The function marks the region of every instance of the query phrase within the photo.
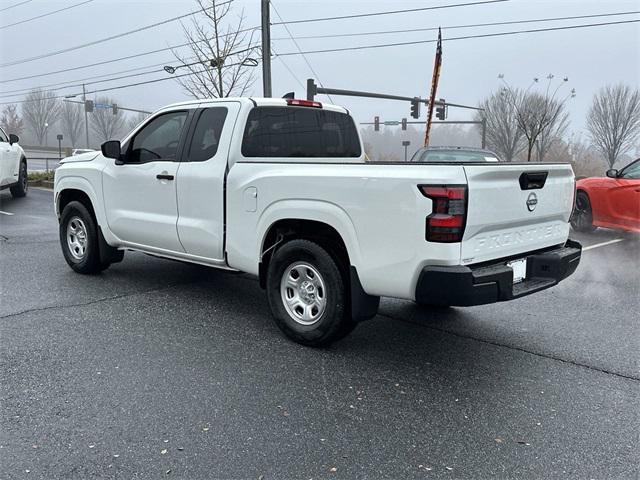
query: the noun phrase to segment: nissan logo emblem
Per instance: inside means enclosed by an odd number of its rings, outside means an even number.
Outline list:
[[[526,204],[529,211],[532,212],[534,211],[536,207],[538,202],[536,194],[532,192],[533,193],[530,193],[526,201]]]

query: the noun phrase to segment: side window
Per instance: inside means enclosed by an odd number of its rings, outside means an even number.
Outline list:
[[[215,156],[217,152],[224,124],[228,111],[226,107],[211,107],[202,112],[197,122],[190,147],[189,146],[188,160],[194,162],[199,162],[208,160]]]
[[[640,161],[636,161],[636,162],[630,165],[624,169],[622,173],[621,178],[630,179],[640,179]]]
[[[127,155],[127,163],[142,163],[159,160],[175,161],[177,158],[177,151],[180,139],[187,116],[187,111],[178,111],[164,114],[154,118],[139,131],[133,139]]]
[[[9,141],[8,137],[5,133],[3,129],[0,129],[0,142],[8,143]]]

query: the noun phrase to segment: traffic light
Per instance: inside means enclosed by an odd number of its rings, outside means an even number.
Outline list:
[[[401,129],[403,130],[407,130],[407,120],[406,118],[402,118],[401,123]]]
[[[85,111],[90,113],[94,111],[94,104],[93,100],[85,100]]]
[[[379,116],[375,116],[374,119],[374,131],[379,131],[380,129],[380,123]]]
[[[113,115],[117,115],[118,111],[118,105],[116,104],[112,104],[112,111]]]
[[[439,99],[439,101],[443,103],[441,104],[436,106],[436,118],[440,120],[445,120],[446,116],[446,109],[445,100],[443,99]]]
[[[420,100],[418,97],[414,97],[414,98],[411,102],[411,116],[416,119],[420,117]]]

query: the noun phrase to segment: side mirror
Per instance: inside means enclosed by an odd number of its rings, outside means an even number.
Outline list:
[[[112,158],[117,160],[121,160],[121,146],[120,141],[116,140],[105,141],[101,146],[101,151],[104,156],[108,158]]]
[[[9,137],[9,141],[10,145],[12,145],[19,142],[19,138],[18,136],[14,134],[10,134]]]
[[[606,171],[606,176],[610,178],[617,178],[619,173],[618,170],[614,169],[610,169]]]

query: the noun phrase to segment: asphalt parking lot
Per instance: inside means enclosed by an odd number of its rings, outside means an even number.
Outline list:
[[[587,247],[577,273],[555,288],[513,302],[472,308],[428,309],[401,300],[383,299],[379,316],[359,326],[351,336],[325,350],[306,349],[283,338],[272,322],[264,295],[255,279],[127,252],[124,261],[94,278],[75,274],[66,266],[59,248],[51,192],[33,188],[26,199],[13,200],[7,192],[0,193],[0,478],[246,478],[250,479],[393,478],[637,478],[640,473],[640,242],[638,237],[609,231],[573,236]]]

